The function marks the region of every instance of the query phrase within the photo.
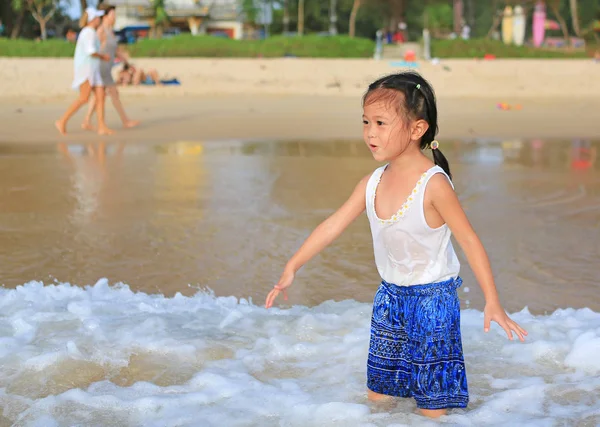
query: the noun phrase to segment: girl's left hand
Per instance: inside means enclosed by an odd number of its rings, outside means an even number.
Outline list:
[[[491,321],[494,321],[500,325],[506,332],[509,340],[513,340],[512,331],[519,337],[520,341],[524,342],[528,333],[509,317],[499,303],[495,304],[486,304],[484,311],[484,331],[488,333]]]

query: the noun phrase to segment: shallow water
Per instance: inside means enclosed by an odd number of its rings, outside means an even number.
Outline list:
[[[225,141],[209,143],[176,143],[160,145],[112,145],[28,146],[0,145],[0,264],[3,268],[0,282],[9,288],[36,279],[50,284],[54,279],[80,285],[93,284],[100,278],[127,283],[132,289],[171,296],[176,292],[192,296],[198,288],[210,288],[219,296],[235,296],[262,301],[288,259],[315,226],[344,202],[358,180],[377,166],[361,141],[295,142],[261,142]],[[446,141],[441,144],[450,161],[460,199],[489,253],[505,307],[512,312],[527,307],[535,314],[566,307],[600,309],[597,260],[600,256],[600,164],[586,161],[600,146],[596,141]],[[330,299],[370,302],[378,283],[367,220],[361,216],[336,243],[302,270],[291,292],[290,304],[312,306]],[[465,287],[471,291],[463,297],[463,307],[483,308],[483,299],[464,258],[460,253]]]
[[[345,200],[358,180],[376,166],[362,142],[361,141],[177,143],[161,145],[20,146],[0,145],[0,264],[2,268],[0,295],[0,426],[378,426],[433,425],[417,415],[412,400],[402,399],[378,406],[366,402],[365,373],[372,297],[377,285],[367,221],[361,217],[332,247],[302,270],[286,304],[268,311],[261,307],[266,293],[276,281],[286,260],[315,226]],[[509,342],[496,325],[488,335],[482,331],[482,297],[462,254],[464,285],[461,289],[463,339],[471,397],[468,410],[456,410],[440,422],[453,425],[599,426],[600,422],[600,303],[597,261],[600,254],[600,171],[594,155],[600,144],[580,141],[448,141],[441,144],[453,167],[457,190],[471,220],[489,252],[504,305],[530,333],[527,343]]]

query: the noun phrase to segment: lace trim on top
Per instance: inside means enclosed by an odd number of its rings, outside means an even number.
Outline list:
[[[387,166],[379,173],[376,179],[374,187],[375,187],[371,198],[371,203],[374,215],[377,221],[382,224],[389,224],[394,223],[400,220],[406,213],[410,207],[413,203],[418,192],[428,174],[435,166],[431,168],[426,172],[421,175],[415,186],[405,201],[400,208],[391,218],[387,219],[383,219],[379,218],[375,208],[375,199],[378,187],[383,174]]]

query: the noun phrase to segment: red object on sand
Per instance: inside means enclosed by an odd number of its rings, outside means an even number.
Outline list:
[[[496,56],[492,54],[485,54],[484,57],[485,60],[492,60],[496,59]]]
[[[404,60],[410,62],[414,62],[416,59],[416,55],[414,51],[410,50],[409,50],[405,52],[404,56]]]

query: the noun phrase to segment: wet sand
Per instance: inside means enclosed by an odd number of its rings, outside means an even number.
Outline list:
[[[312,229],[343,202],[358,179],[377,167],[361,141],[360,95],[371,78],[399,69],[372,61],[160,60],[153,65],[182,77],[182,87],[127,88],[121,95],[131,117],[144,121],[138,129],[121,130],[114,110],[107,100],[108,124],[119,132],[104,139],[78,128],[84,112],[72,118],[67,137],[60,137],[52,125],[75,95],[68,90],[69,60],[2,60],[0,101],[0,189],[3,232],[0,236],[1,283],[12,288],[31,280],[70,282],[86,286],[103,277],[149,293],[191,293],[208,286],[217,294],[253,298],[259,305],[288,258]],[[595,156],[600,138],[598,127],[597,65],[590,62],[546,61],[444,62],[452,71],[426,63],[420,70],[434,82],[439,97],[440,139],[454,170],[458,192],[472,221],[490,253],[503,300],[510,311],[528,306],[535,313],[552,311],[558,307],[588,307],[600,311],[596,262],[600,253],[600,179]],[[363,217],[330,249],[302,271],[289,303],[315,305],[327,299],[371,301],[377,281],[368,227]],[[463,305],[482,309],[482,297],[463,258],[466,292],[461,294]],[[48,69],[44,82],[31,76],[42,64]],[[500,100],[522,108],[505,111],[496,108]],[[580,85],[564,85],[577,71]]]
[[[177,291],[190,296],[200,288],[210,287],[217,295],[249,298],[261,305],[268,289],[275,283],[285,262],[315,226],[343,202],[357,181],[377,166],[360,140],[230,141],[157,144],[120,143],[0,145],[0,184],[1,204],[0,262],[3,267],[2,283],[10,288],[35,279],[50,284],[54,279],[81,285],[93,284],[100,278],[126,283],[136,290],[173,296]],[[520,139],[482,141],[441,140],[452,166],[457,190],[470,218],[488,250],[505,307],[513,312],[527,306],[534,313],[550,312],[559,307],[586,307],[600,311],[600,302],[596,260],[600,254],[600,169],[595,157],[600,141]],[[329,299],[369,302],[378,284],[367,221],[362,216],[334,245],[302,270],[291,293],[290,304],[315,305]],[[461,253],[465,286],[460,296],[464,307],[483,308],[482,296]]]
[[[131,118],[142,120],[142,125],[134,129],[123,130],[115,111],[107,99],[107,123],[118,133],[102,139],[92,132],[81,130],[80,125],[85,112],[80,111],[69,123],[67,136],[60,136],[52,124],[63,113],[71,99],[47,101],[7,98],[0,101],[0,142],[24,143],[93,142],[161,143],[174,141],[263,138],[283,140],[301,138],[321,140],[335,138],[360,138],[362,131],[360,96],[254,95],[215,95],[180,97],[139,97],[127,93],[122,98]],[[484,138],[491,137],[514,138],[595,138],[599,136],[597,117],[600,106],[600,99],[579,99],[575,103],[561,98],[537,99],[514,99],[510,105],[521,105],[522,109],[505,111],[499,110],[493,98],[441,98],[439,102],[440,138]]]

